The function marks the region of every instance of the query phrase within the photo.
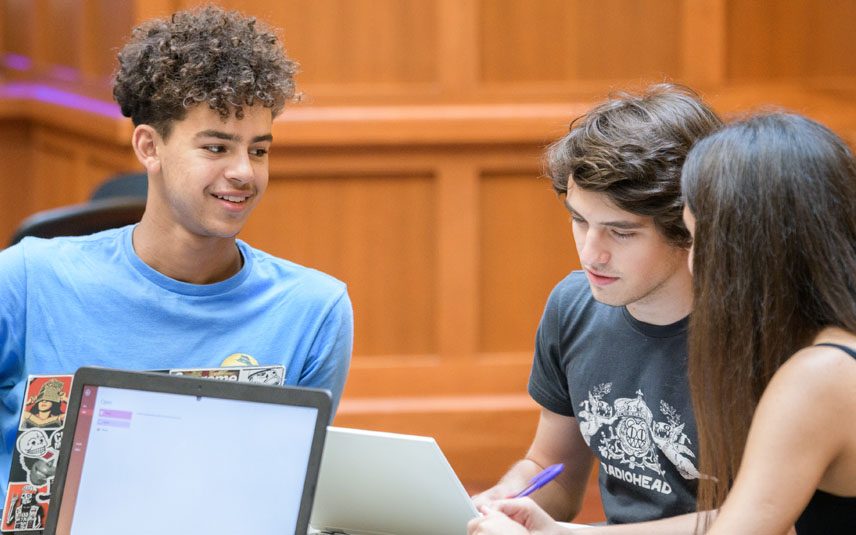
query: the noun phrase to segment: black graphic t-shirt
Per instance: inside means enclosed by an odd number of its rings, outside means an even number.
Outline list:
[[[529,384],[530,395],[542,406],[555,413],[576,418],[582,436],[594,454],[600,469],[599,480],[604,510],[609,523],[631,523],[669,517],[694,511],[698,475],[695,421],[693,417],[687,373],[687,318],[671,325],[657,326],[638,321],[623,307],[613,307],[594,300],[584,272],[572,273],[556,286],[549,299],[537,333],[535,356]]]

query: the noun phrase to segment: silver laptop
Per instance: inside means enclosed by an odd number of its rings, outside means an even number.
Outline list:
[[[310,524],[313,529],[321,532],[354,535],[465,535],[468,520],[479,516],[467,493],[434,439],[428,437],[329,427],[327,434]]]
[[[306,532],[331,404],[327,391],[81,367],[75,375],[45,534],[121,535],[182,534],[195,533],[233,535],[237,533],[277,535]]]

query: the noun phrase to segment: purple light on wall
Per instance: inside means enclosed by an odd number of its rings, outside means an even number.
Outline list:
[[[55,78],[60,80],[69,81],[75,81],[80,79],[80,74],[78,70],[70,67],[58,66],[50,69],[50,74]]]
[[[14,70],[23,71],[29,70],[32,66],[32,60],[25,56],[17,54],[8,53],[3,56],[3,62],[6,67]]]
[[[104,116],[116,118],[122,117],[121,113],[117,104],[103,101],[61,90],[44,84],[22,83],[10,83],[0,87],[0,98],[29,99],[75,109]]]

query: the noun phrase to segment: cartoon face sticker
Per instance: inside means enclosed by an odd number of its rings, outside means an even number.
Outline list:
[[[49,441],[45,432],[39,429],[31,429],[23,432],[19,437],[16,444],[18,450],[23,457],[36,458],[43,456],[48,451]]]
[[[248,382],[267,384],[281,384],[281,377],[278,369],[271,368],[266,368],[253,373],[248,376]]]
[[[55,476],[56,468],[55,457],[53,460],[38,459],[33,462],[31,467],[30,467],[28,480],[34,485],[39,486],[44,485]]]
[[[64,424],[65,416],[72,376],[31,376],[28,382],[19,428],[24,429],[34,428],[51,429],[61,428]]]

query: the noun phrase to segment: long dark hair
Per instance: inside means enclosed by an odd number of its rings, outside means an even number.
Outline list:
[[[700,471],[708,477],[700,481],[698,499],[700,512],[721,506],[739,468],[750,423],[758,401],[774,373],[792,354],[809,344],[820,329],[833,325],[856,333],[856,161],[845,143],[826,127],[796,114],[771,113],[736,122],[699,142],[689,153],[683,169],[682,186],[687,206],[696,218],[693,264],[694,311],[691,318],[689,371],[700,444]]]

